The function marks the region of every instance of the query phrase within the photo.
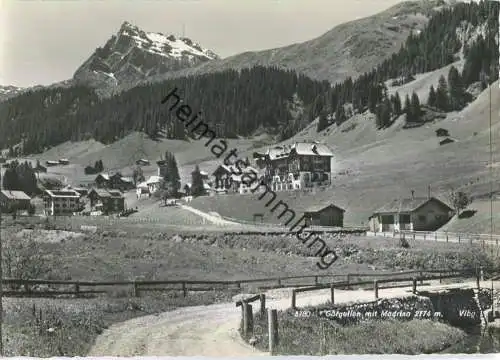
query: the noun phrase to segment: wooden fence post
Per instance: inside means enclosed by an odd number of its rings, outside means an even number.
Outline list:
[[[332,304],[336,303],[333,301],[335,300],[334,295],[334,291],[335,287],[333,283],[331,286],[331,302]]]
[[[244,306],[243,328],[243,332],[245,337],[249,336],[253,334],[253,316],[252,305],[247,303],[242,304],[243,308]]]
[[[423,285],[423,272],[421,271],[419,272],[420,280],[420,284]]]
[[[182,285],[183,297],[186,297],[187,295],[187,290],[186,283],[183,282]]]
[[[435,234],[435,241],[437,241],[437,232],[433,233]]]
[[[296,292],[294,288],[292,291],[291,307],[292,309],[296,309]]]
[[[134,279],[133,284],[132,293],[132,297],[138,297],[137,293],[137,289],[138,290],[136,281]]]
[[[378,280],[374,280],[374,291],[375,299],[378,299]]]
[[[446,242],[449,242],[448,233],[446,233]]]
[[[426,233],[424,233],[424,242],[426,239]]]
[[[413,285],[412,291],[415,295],[416,292],[417,286],[417,279],[415,278],[413,278]]]
[[[80,288],[79,282],[77,282],[73,285],[75,285],[75,296],[77,297],[79,296]]]
[[[260,311],[262,316],[264,316],[266,308],[265,309],[266,303],[266,298],[265,294],[260,294]]]
[[[277,310],[275,309],[268,309],[268,331],[269,345],[269,349],[270,355],[274,355],[277,346],[279,342],[278,325],[277,314]]]
[[[318,285],[318,276],[315,276],[315,285]]]
[[[278,287],[281,287],[282,285],[281,278],[278,278]]]
[[[350,274],[347,274],[347,290],[350,290]]]

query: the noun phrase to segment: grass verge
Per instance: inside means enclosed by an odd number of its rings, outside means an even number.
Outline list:
[[[128,320],[135,317],[148,315],[172,310],[181,307],[211,304],[230,301],[234,293],[228,292],[211,291],[191,293],[185,298],[176,293],[151,294],[146,297],[136,298],[112,298],[106,297],[90,299],[18,299],[10,298],[4,299],[4,350],[5,356],[24,356],[41,357],[64,356],[85,356],[91,348],[99,334],[112,324]]]
[[[409,354],[436,353],[466,338],[464,331],[441,322],[426,319],[405,321],[390,319],[375,319],[348,326],[342,326],[333,321],[315,318],[296,318],[288,312],[278,312],[278,321],[279,343],[276,349],[276,355],[309,355],[313,356],[335,354]],[[268,336],[266,331],[262,331],[261,335],[256,336],[257,340],[256,347],[262,351],[268,351]],[[262,316],[259,314],[254,316],[254,329],[257,325],[262,329],[267,329],[267,315]]]

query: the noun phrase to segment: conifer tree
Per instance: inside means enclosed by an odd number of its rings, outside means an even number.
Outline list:
[[[416,122],[420,120],[421,110],[420,105],[420,101],[418,96],[414,91],[412,94],[410,107],[412,115],[411,114],[412,121]]]
[[[328,127],[328,122],[326,114],[322,111],[319,116],[317,127],[317,132],[319,132],[323,130]]]
[[[336,110],[335,117],[335,122],[338,126],[342,124],[346,119],[345,111],[344,106],[343,104],[339,103]]]
[[[411,105],[410,98],[408,94],[406,94],[405,101],[404,112],[406,115],[406,121],[408,122],[412,122],[413,120],[412,116],[413,114],[411,110]]]
[[[449,110],[448,85],[444,76],[439,77],[438,87],[436,93],[436,108],[437,108],[445,112]]]
[[[454,111],[455,110],[460,110],[464,107],[466,102],[465,91],[461,76],[456,68],[453,65],[450,69],[448,76],[448,83],[450,110]]]
[[[205,195],[204,194],[205,192],[204,185],[201,173],[198,165],[197,164],[194,170],[191,175],[192,175],[191,188],[191,195],[196,197],[197,196]]]
[[[433,85],[431,85],[429,92],[429,94],[427,104],[431,107],[436,107],[436,93]]]
[[[402,105],[400,96],[398,92],[396,92],[394,98],[393,110],[395,115],[398,116],[402,114]]]

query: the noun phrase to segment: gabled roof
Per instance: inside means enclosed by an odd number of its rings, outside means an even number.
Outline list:
[[[153,175],[154,176],[150,176],[150,177],[146,182],[146,184],[158,183],[162,181],[163,179],[163,178],[159,176]]]
[[[329,148],[327,145],[318,143],[296,143],[291,146],[291,151],[295,151],[298,155],[310,155],[329,156],[333,156],[333,152]]]
[[[329,207],[333,207],[344,212],[345,212],[345,210],[337,206],[332,203],[328,202],[322,202],[324,203],[320,203],[309,206],[304,209],[304,213],[315,213],[325,209]]]
[[[411,212],[415,211],[430,201],[435,201],[447,208],[451,211],[453,210],[446,204],[438,199],[433,197],[430,198],[424,197],[418,198],[397,199],[385,205],[374,212],[374,214],[388,213],[392,213]]]
[[[255,152],[253,155],[254,158],[259,158],[266,157],[270,160],[275,160],[287,157],[293,152],[299,155],[307,155],[326,156],[333,157],[333,152],[327,145],[316,142],[297,142],[291,145],[284,145],[276,146],[269,148],[265,153],[261,153]]]
[[[81,196],[78,192],[72,189],[68,189],[64,190],[45,190],[45,193],[49,195],[50,197],[63,198],[80,198]]]
[[[109,180],[110,179],[110,175],[106,173],[101,173],[97,175],[96,178],[97,179],[99,177],[101,177],[105,179],[105,180]]]
[[[113,190],[97,189],[93,188],[89,193],[94,192],[98,195],[99,198],[122,198],[123,196],[123,194],[118,190]]]
[[[14,200],[31,200],[31,199],[26,193],[22,191],[12,190],[1,190],[1,193],[9,199]]]

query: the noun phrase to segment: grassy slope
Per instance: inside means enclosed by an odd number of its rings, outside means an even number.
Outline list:
[[[451,186],[480,198],[489,192],[490,181],[489,170],[489,91],[485,91],[471,104],[461,112],[448,114],[447,118],[415,129],[402,130],[404,115],[388,129],[376,131],[374,116],[370,114],[357,115],[338,127],[333,125],[318,134],[314,123],[286,143],[298,140],[320,140],[330,145],[336,154],[333,165],[334,185],[332,189],[305,198],[298,194],[279,193],[279,198],[287,202],[291,208],[298,209],[307,201],[329,200],[346,209],[346,224],[353,225],[365,222],[374,209],[399,196],[409,196],[411,188],[415,190],[417,196],[426,196],[429,184],[433,195],[445,199]],[[249,196],[226,196],[217,198],[195,199],[191,205],[202,209],[217,211],[222,215],[249,220],[254,212],[267,212],[263,201],[245,201],[245,208],[238,205]],[[494,137],[500,130],[500,121],[497,115],[500,108],[500,97],[499,82],[492,85],[492,132]],[[446,69],[419,77],[414,83],[407,84],[405,88],[410,89],[417,83],[420,89],[437,83],[440,73],[446,74]],[[439,126],[448,129],[452,137],[458,139],[456,143],[440,146],[434,132]],[[498,166],[492,168],[494,193],[500,191]],[[470,206],[478,209],[478,216],[485,217],[489,211],[482,202],[478,201]],[[457,220],[454,229],[468,228],[475,219]],[[474,231],[489,232],[484,221],[477,221]],[[495,211],[495,232],[499,232],[500,213]],[[493,142],[493,155],[500,151],[498,143]],[[269,214],[267,221],[275,222],[275,215]],[[351,172],[346,175],[338,174],[346,169]],[[349,132],[341,131],[353,127]],[[461,227],[458,223],[468,224]],[[497,200],[495,208],[499,206]]]

